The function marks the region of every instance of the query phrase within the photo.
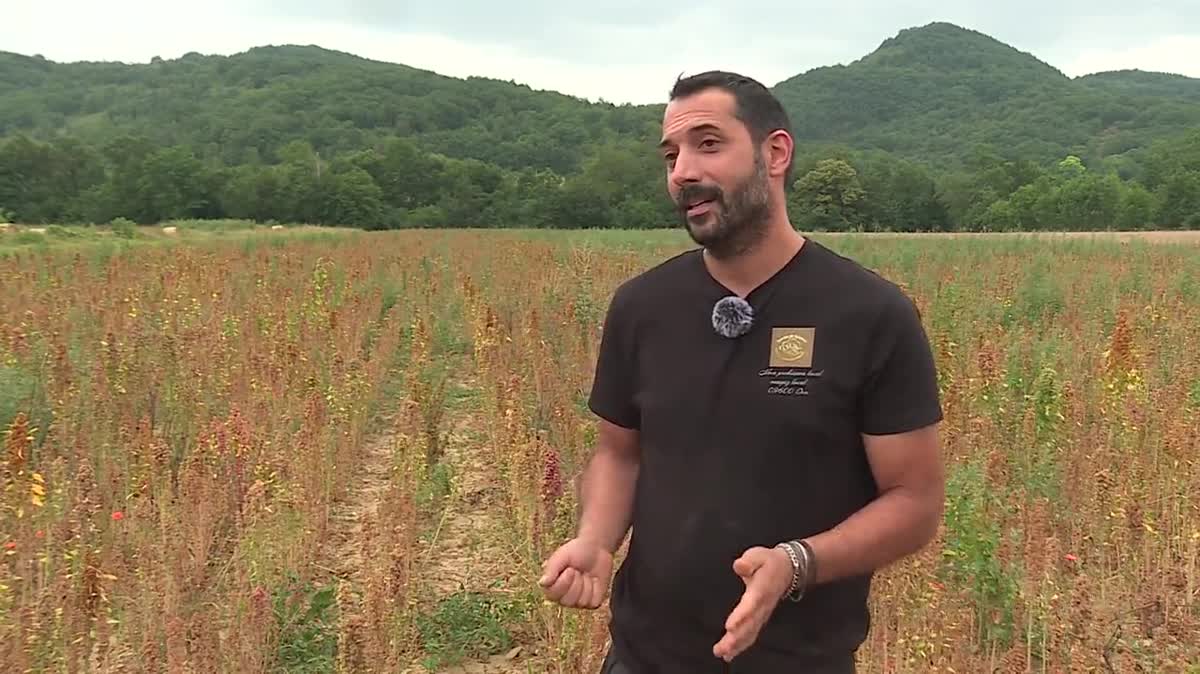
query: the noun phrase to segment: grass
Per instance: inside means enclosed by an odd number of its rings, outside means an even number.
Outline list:
[[[464,591],[453,594],[439,602],[433,612],[416,617],[422,645],[427,654],[421,663],[430,671],[459,664],[466,660],[500,654],[509,650],[514,643],[509,624],[522,618],[519,605],[505,598],[481,593]]]
[[[176,235],[139,227],[130,239],[95,229],[0,236],[0,575],[0,658],[16,671],[72,669],[290,671],[362,670],[367,662],[397,672],[417,662],[431,669],[524,646],[568,672],[595,671],[604,642],[606,611],[576,612],[541,605],[533,589],[542,559],[572,531],[574,503],[568,479],[584,464],[595,430],[584,405],[604,311],[615,285],[691,243],[679,231],[287,231],[180,223]],[[861,671],[1181,671],[1200,660],[1200,510],[1200,463],[1194,429],[1200,426],[1200,285],[1200,247],[1084,238],[817,235],[813,237],[901,283],[917,301],[934,347],[945,411],[946,517],[934,546],[878,575],[872,598],[873,630],[860,653]],[[495,491],[493,536],[514,552],[478,590],[430,598],[421,556],[459,477],[443,443],[465,415]],[[321,580],[320,551],[337,529],[329,509],[361,484],[367,438],[380,432],[394,435],[394,456],[379,496],[377,525],[363,531],[359,580],[341,590]]]

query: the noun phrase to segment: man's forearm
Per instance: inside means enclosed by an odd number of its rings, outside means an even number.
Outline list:
[[[604,548],[613,553],[620,546],[628,530],[632,514],[635,486],[639,470],[638,461],[623,457],[615,452],[600,451],[594,455],[577,482],[579,513],[578,537],[599,541]]]
[[[834,528],[807,539],[812,548],[817,564],[817,575],[813,583],[821,584],[874,571],[919,551],[935,536],[941,518],[942,503],[907,489],[897,488],[882,494],[875,500]]]

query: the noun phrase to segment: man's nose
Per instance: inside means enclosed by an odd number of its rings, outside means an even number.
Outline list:
[[[681,186],[700,181],[699,163],[690,154],[685,151],[680,151],[675,158],[671,171],[671,179],[674,184]]]

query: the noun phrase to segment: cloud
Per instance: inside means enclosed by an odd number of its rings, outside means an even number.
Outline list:
[[[1170,35],[1153,39],[1147,43],[1120,49],[1105,49],[1086,46],[1064,62],[1061,68],[1065,73],[1073,77],[1097,72],[1136,68],[1141,70],[1173,73],[1200,78],[1200,35]],[[1190,59],[1185,55],[1194,55]]]
[[[1149,3],[1108,0],[1014,0],[1007,3],[942,0],[825,0],[814,2],[747,0],[740,5],[723,0],[696,0],[686,5],[620,0],[603,3],[573,3],[545,0],[505,3],[485,1],[346,0],[340,3],[312,0],[227,0],[169,5],[149,0],[112,0],[104,5],[74,0],[42,0],[5,8],[5,49],[60,60],[106,60],[147,61],[155,55],[171,59],[189,51],[230,54],[263,44],[315,44],[375,59],[406,64],[454,76],[478,75],[507,79],[588,98],[622,102],[662,102],[676,75],[714,68],[737,70],[771,84],[813,68],[857,60],[902,29],[942,20],[986,33],[1073,75],[1107,69],[1138,68],[1199,75],[1200,6],[1190,0]]]
[[[618,0],[602,3],[568,3],[549,0],[528,0],[520,2],[469,1],[463,2],[356,0],[333,3],[322,0],[251,0],[246,6],[250,12],[265,18],[285,16],[375,29],[398,34],[430,34],[446,36],[468,45],[501,46],[544,58],[593,59],[620,58],[630,50],[624,39],[652,34],[675,13],[646,3]]]

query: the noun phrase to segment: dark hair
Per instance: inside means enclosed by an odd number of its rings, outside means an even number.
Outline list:
[[[769,134],[781,129],[792,136],[789,116],[781,103],[765,85],[750,77],[728,71],[712,70],[687,77],[679,76],[669,94],[670,100],[691,95],[710,88],[716,88],[732,93],[736,102],[735,115],[748,129],[754,144],[761,144]],[[790,189],[795,158],[794,153],[784,177],[784,189]]]

